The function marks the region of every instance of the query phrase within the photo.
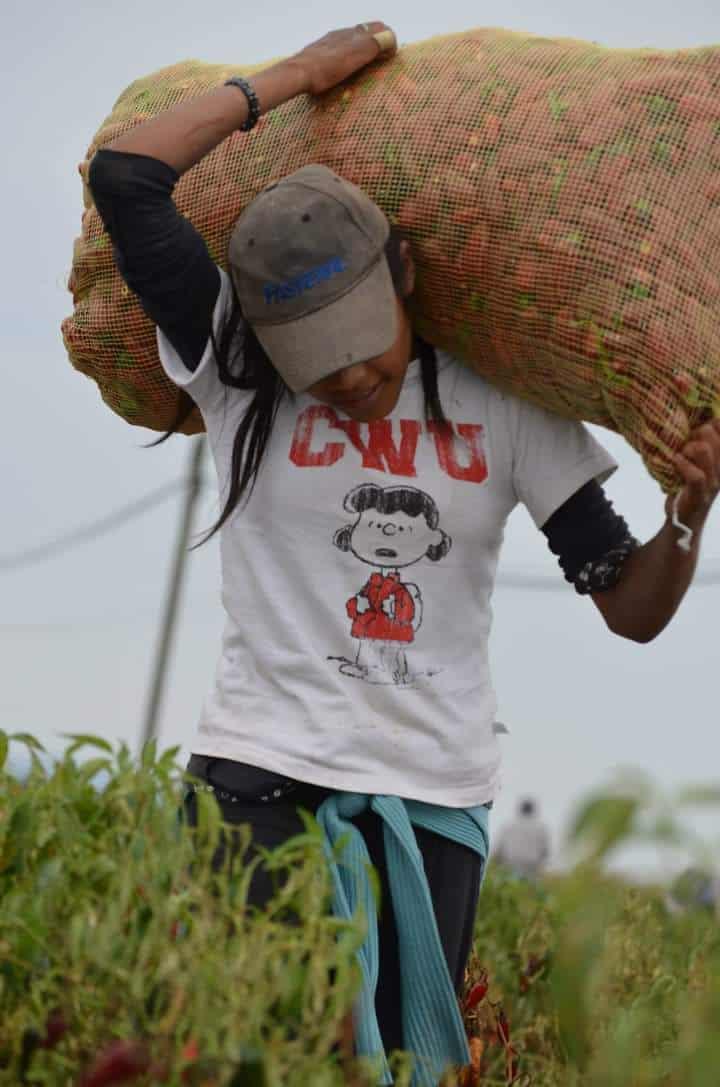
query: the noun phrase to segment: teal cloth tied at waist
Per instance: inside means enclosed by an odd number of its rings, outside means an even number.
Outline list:
[[[469,847],[486,862],[489,850],[488,809],[483,806],[455,809],[389,796],[337,792],[324,801],[315,815],[324,833],[333,886],[333,912],[338,918],[351,919],[360,906],[367,920],[367,935],[358,955],[363,983],[353,1012],[357,1055],[381,1059],[381,1085],[393,1083],[376,1017],[375,1000],[379,970],[378,918],[367,867],[371,862],[364,838],[351,819],[370,808],[383,820],[383,836],[390,893],[397,930],[402,992],[402,1019],[404,1046],[415,1055],[412,1087],[435,1087],[448,1065],[466,1065],[470,1060],[466,1034],[440,939],[422,858],[412,825],[419,826]],[[336,864],[336,846],[343,834],[349,837]]]

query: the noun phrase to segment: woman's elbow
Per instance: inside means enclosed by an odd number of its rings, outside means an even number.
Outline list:
[[[629,621],[612,622],[606,616],[606,623],[610,631],[617,636],[634,642],[638,644],[647,644],[653,641],[662,631],[665,625],[650,622],[641,619],[639,622],[637,618]]]
[[[102,149],[94,154],[88,165],[86,175],[86,179],[88,187],[93,195],[97,192],[101,193],[106,189],[110,189],[113,177],[113,165],[103,156]]]
[[[653,641],[660,633],[660,629],[654,629],[644,630],[633,630],[616,632],[619,636],[632,641],[638,644],[647,644]]]
[[[593,598],[609,631],[616,636],[640,644],[647,644],[654,640],[661,632],[666,624],[657,622],[652,616],[629,612],[627,609],[614,609],[608,597],[602,598],[601,593]]]

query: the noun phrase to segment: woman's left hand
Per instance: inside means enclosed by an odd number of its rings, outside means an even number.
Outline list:
[[[703,523],[720,489],[720,417],[703,424],[693,430],[682,449],[673,459],[678,472],[684,483],[678,503],[677,513],[680,521],[691,526]],[[666,507],[668,514],[672,511],[674,496],[669,496]]]

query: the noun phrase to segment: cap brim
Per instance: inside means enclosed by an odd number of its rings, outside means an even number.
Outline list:
[[[339,369],[383,355],[394,343],[398,332],[398,316],[396,295],[387,261],[383,255],[361,282],[334,302],[296,320],[280,324],[253,323],[253,330],[273,364],[293,392],[300,393]]]

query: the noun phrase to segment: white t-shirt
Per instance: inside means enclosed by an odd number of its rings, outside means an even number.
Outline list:
[[[395,411],[380,421],[362,424],[304,394],[283,398],[252,496],[221,528],[222,600],[226,616],[220,659],[192,748],[195,753],[237,760],[332,789],[392,795],[454,807],[484,804],[497,794],[500,752],[493,726],[497,707],[488,665],[492,589],[506,520],[519,500],[525,504],[538,527],[590,478],[606,479],[617,465],[585,428],[503,394],[448,355],[438,352],[438,396],[454,431],[451,440],[425,419],[419,361],[410,364]],[[227,491],[233,438],[251,395],[221,383],[210,342],[196,371],[190,373],[160,330],[159,355],[169,377],[191,395],[202,412],[217,471],[222,509]],[[225,272],[213,318],[219,334],[234,297]]]

